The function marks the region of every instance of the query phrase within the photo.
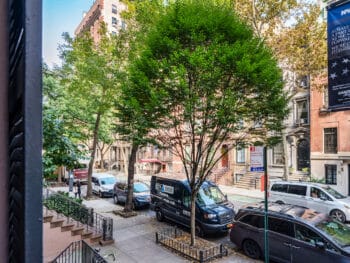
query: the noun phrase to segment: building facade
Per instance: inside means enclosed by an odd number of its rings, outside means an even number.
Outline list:
[[[350,110],[345,110],[332,112],[328,108],[328,97],[327,86],[322,89],[313,89],[311,92],[311,148],[311,176],[329,185],[345,195],[350,196]]]

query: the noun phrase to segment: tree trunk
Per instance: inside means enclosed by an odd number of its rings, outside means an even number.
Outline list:
[[[88,170],[88,177],[87,192],[86,197],[91,197],[92,195],[92,174],[95,156],[96,148],[97,148],[98,134],[99,127],[101,114],[99,113],[98,113],[96,118],[95,125],[93,133],[93,141],[92,150],[91,154],[90,159]]]
[[[195,221],[195,210],[196,206],[195,201],[196,197],[195,199],[196,194],[192,191],[191,198],[191,246],[194,246],[195,244],[195,234],[196,230]]]
[[[61,166],[57,169],[58,173],[58,183],[62,183],[62,176],[64,167],[62,166]]]
[[[128,167],[128,188],[127,197],[125,205],[124,212],[131,212],[133,209],[133,194],[134,178],[136,157],[137,152],[138,148],[138,144],[134,143],[132,143],[131,153],[130,155]]]
[[[125,176],[129,176],[128,173],[128,169],[129,165],[128,161],[128,157],[124,150],[126,150],[126,149],[123,145],[122,143],[120,149],[121,149],[121,153],[124,163],[124,170]]]

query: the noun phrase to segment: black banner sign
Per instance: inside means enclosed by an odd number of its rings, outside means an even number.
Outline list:
[[[337,6],[329,7],[328,12],[328,78],[329,108],[337,110],[346,109],[350,109],[350,2]]]

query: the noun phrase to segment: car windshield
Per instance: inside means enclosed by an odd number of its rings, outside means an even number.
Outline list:
[[[321,230],[327,234],[330,237],[338,244],[342,247],[350,246],[350,227],[344,224],[329,217],[326,218],[326,219],[322,221],[315,225],[315,227]]]
[[[134,186],[134,192],[136,193],[147,192],[149,191],[149,187],[145,184],[141,183],[135,183]]]
[[[323,187],[321,188],[326,191],[326,192],[332,196],[337,199],[342,199],[346,198],[346,197],[338,192],[332,188],[328,186]]]
[[[107,177],[105,178],[101,178],[100,181],[101,181],[101,185],[114,184],[115,184],[116,180],[115,178],[111,177]]]
[[[211,186],[207,187],[201,187],[197,195],[197,200],[200,206],[207,206],[215,204],[219,204],[227,200],[226,199],[225,197],[218,187],[214,186]]]

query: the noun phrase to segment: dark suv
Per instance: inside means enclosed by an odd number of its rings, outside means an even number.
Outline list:
[[[134,183],[133,196],[133,202],[134,208],[137,208],[146,207],[150,205],[150,189],[148,185],[144,183],[140,182],[136,182]],[[113,195],[115,204],[116,203],[125,203],[127,198],[127,183],[125,182],[117,182],[114,186],[114,193]]]
[[[350,227],[340,222],[333,219],[327,215],[304,207],[292,205],[269,203],[268,220],[268,231],[269,253],[270,259],[276,262],[310,262],[325,263],[334,262],[339,263],[344,262],[350,262]],[[232,228],[230,234],[231,241],[244,251],[245,254],[252,258],[257,259],[263,257],[264,247],[264,203],[245,206],[238,211]]]

